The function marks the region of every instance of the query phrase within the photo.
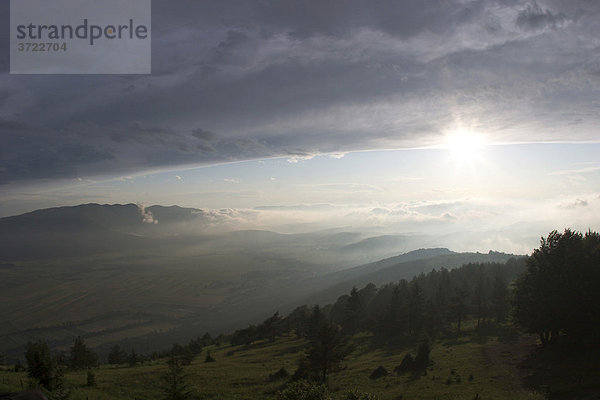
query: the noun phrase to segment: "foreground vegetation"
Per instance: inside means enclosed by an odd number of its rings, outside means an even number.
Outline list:
[[[382,400],[411,399],[474,399],[478,394],[480,399],[542,399],[543,397],[522,387],[517,366],[519,355],[524,355],[535,346],[533,337],[523,337],[511,344],[501,343],[505,338],[494,336],[483,337],[476,334],[474,322],[464,336],[443,338],[432,344],[430,357],[433,363],[417,376],[410,373],[399,375],[393,372],[408,352],[415,353],[416,348],[412,345],[378,348],[373,348],[373,335],[359,334],[354,337],[355,348],[344,361],[341,370],[329,376],[329,390],[334,398],[344,398],[347,392],[353,390],[372,393]],[[248,345],[228,346],[210,346],[188,366],[184,366],[185,380],[193,396],[203,399],[258,399],[273,398],[290,381],[290,377],[272,377],[283,368],[291,375],[297,368],[298,360],[303,357],[307,341],[292,335],[285,335],[273,341],[265,340]],[[73,400],[98,399],[165,399],[165,385],[162,378],[169,370],[168,359],[162,359],[136,367],[104,365],[95,370],[95,386],[87,387],[87,374],[85,370],[67,372],[65,376]],[[0,373],[0,393],[19,390],[27,385],[27,372],[4,371]],[[391,373],[376,379],[370,379],[371,373],[381,366]],[[207,351],[216,362],[204,362]]]

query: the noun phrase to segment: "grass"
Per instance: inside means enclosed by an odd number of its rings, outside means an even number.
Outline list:
[[[330,376],[329,386],[334,398],[340,398],[349,390],[356,389],[376,394],[380,400],[420,399],[443,400],[471,400],[475,398],[482,400],[508,399],[537,400],[545,399],[542,395],[526,390],[522,385],[517,364],[532,346],[534,340],[524,336],[515,344],[503,344],[493,337],[484,343],[473,336],[464,336],[459,340],[442,340],[433,342],[431,356],[433,362],[424,375],[417,376],[392,374],[375,380],[368,377],[380,365],[392,372],[407,352],[416,353],[413,347],[390,347],[374,349],[370,345],[371,336],[364,334],[356,337],[357,346],[344,363],[344,368]],[[258,342],[250,346],[210,346],[191,365],[184,368],[194,396],[201,399],[245,400],[274,398],[276,392],[281,389],[287,380],[272,381],[268,378],[283,366],[290,374],[295,371],[297,361],[303,354],[305,342],[291,335],[279,338],[274,342]],[[162,385],[161,376],[167,371],[166,360],[160,360],[151,364],[131,368],[127,367],[102,366],[95,371],[97,385],[91,388],[86,386],[86,371],[66,373],[67,386],[71,388],[73,400],[162,399]],[[25,373],[17,373],[4,370],[0,372],[0,392],[21,390],[21,381],[26,386],[27,380]],[[205,363],[204,357],[208,349],[217,362]]]

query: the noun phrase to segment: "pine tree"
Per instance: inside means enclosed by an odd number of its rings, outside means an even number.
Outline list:
[[[497,275],[495,277],[491,294],[491,304],[493,311],[493,315],[497,323],[501,323],[505,321],[507,317],[510,306],[509,301],[509,295],[508,286],[505,280],[501,276]]]
[[[82,338],[79,335],[74,341],[74,343],[70,350],[70,354],[69,363],[71,368],[77,370],[85,369],[97,366],[98,364],[98,357],[96,353],[89,349],[87,347]]]
[[[364,307],[362,297],[355,286],[351,291],[350,296],[347,301],[344,313],[344,318],[342,322],[342,327],[345,333],[350,334],[354,334],[360,329],[363,315],[363,311]]]
[[[119,345],[114,345],[111,349],[111,350],[108,356],[108,362],[111,364],[122,364],[126,362],[127,360],[127,355],[125,351],[121,349]]]
[[[181,361],[175,354],[171,353],[168,363],[168,371],[163,375],[165,400],[186,400],[191,397],[191,393],[189,386],[186,382],[187,376],[184,371]]]
[[[317,336],[311,339],[307,353],[307,359],[309,368],[320,376],[321,382],[325,384],[329,373],[337,369],[345,357],[350,353],[351,349],[346,340],[341,334],[339,328],[330,324],[323,324],[319,330]]]

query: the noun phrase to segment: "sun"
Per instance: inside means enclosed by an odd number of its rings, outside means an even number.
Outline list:
[[[481,134],[475,132],[464,130],[460,130],[448,134],[446,137],[444,147],[450,151],[453,158],[462,163],[469,163],[478,159],[481,158],[483,149],[486,145],[485,137]]]

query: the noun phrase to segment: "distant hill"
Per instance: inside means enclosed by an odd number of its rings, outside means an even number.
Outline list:
[[[419,274],[442,268],[451,269],[470,263],[488,263],[497,262],[502,263],[519,256],[491,251],[487,254],[477,253],[456,253],[444,248],[436,249],[422,249],[368,264],[330,274],[319,279],[331,285],[318,293],[311,296],[313,302],[322,304],[333,301],[341,293],[348,293],[354,286],[361,288],[370,283],[377,285],[398,281],[402,279],[409,279]]]
[[[10,217],[0,218],[0,260],[26,260],[77,256],[154,247],[157,243],[156,238],[179,234],[178,224],[188,223],[201,225],[206,219],[208,212],[192,208],[153,206],[145,208],[137,204],[116,205],[84,204],[79,206],[50,208]]]
[[[371,250],[377,249],[394,247],[398,247],[402,245],[408,239],[404,236],[400,235],[383,235],[379,236],[367,238],[343,247],[341,250],[345,251],[354,252],[373,251]]]

